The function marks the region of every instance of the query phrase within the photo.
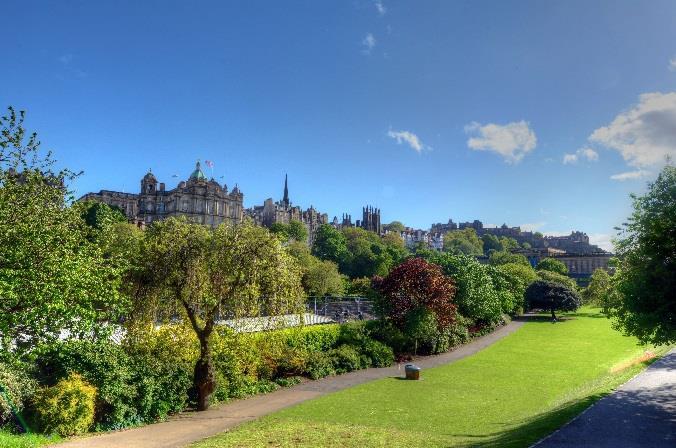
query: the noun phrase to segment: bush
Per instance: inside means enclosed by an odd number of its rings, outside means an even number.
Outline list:
[[[331,360],[334,369],[337,374],[340,374],[368,367],[368,361],[365,362],[361,355],[354,347],[347,345],[342,345],[337,348],[330,351],[328,355]]]
[[[363,355],[369,359],[370,366],[377,367],[387,367],[393,364],[394,360],[394,354],[392,348],[378,341],[369,338],[364,344],[361,350]]]
[[[438,327],[437,319],[434,313],[423,307],[420,307],[409,312],[406,317],[406,322],[404,330],[407,337],[413,341],[414,345],[414,354],[428,354],[435,353],[440,334]]]
[[[536,271],[547,271],[556,273],[564,276],[568,274],[568,269],[564,263],[559,260],[552,258],[544,258],[540,260],[536,267]]]
[[[575,311],[581,304],[581,299],[575,291],[556,283],[543,281],[539,280],[530,285],[526,292],[526,299],[529,309],[542,309],[551,311],[552,319],[556,319],[555,311],[559,310],[564,311]]]
[[[42,431],[49,434],[56,433],[62,436],[70,436],[85,433],[94,424],[94,415],[96,388],[85,382],[79,374],[71,374],[65,379],[60,380],[56,385],[41,389],[36,395],[34,401],[34,411]]]
[[[409,340],[403,332],[389,321],[385,320],[379,320],[377,321],[371,321],[366,324],[371,337],[389,347],[397,354],[405,353],[413,350]]]
[[[27,366],[20,363],[0,361],[0,427],[11,427],[18,423],[15,419],[14,412],[21,413],[35,392],[38,383],[28,375]]]
[[[310,377],[315,380],[321,378],[332,375],[336,373],[332,360],[328,354],[323,352],[314,352],[309,355],[307,362],[307,372]]]

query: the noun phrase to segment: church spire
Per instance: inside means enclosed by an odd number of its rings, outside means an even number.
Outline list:
[[[283,203],[288,206],[290,202],[289,200],[288,187],[288,176],[289,175],[285,174],[284,193],[283,199]]]

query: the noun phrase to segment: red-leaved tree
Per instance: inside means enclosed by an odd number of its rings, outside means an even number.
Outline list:
[[[456,306],[453,302],[456,290],[455,282],[451,278],[444,275],[440,267],[420,258],[412,258],[399,265],[390,272],[388,276],[382,279],[374,279],[374,285],[382,296],[381,311],[393,321],[398,327],[403,328],[410,312],[423,307],[434,313],[440,330],[445,329],[453,323],[456,317]]]

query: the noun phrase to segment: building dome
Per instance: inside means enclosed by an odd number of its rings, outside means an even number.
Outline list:
[[[143,178],[144,181],[150,181],[155,182],[157,181],[150,169],[148,172]]]
[[[206,181],[207,179],[205,175],[201,169],[201,166],[199,161],[197,161],[195,169],[190,176],[189,179],[190,180]]]

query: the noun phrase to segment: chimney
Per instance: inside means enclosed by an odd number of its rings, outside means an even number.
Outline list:
[[[160,191],[165,191],[165,183],[160,183]]]

